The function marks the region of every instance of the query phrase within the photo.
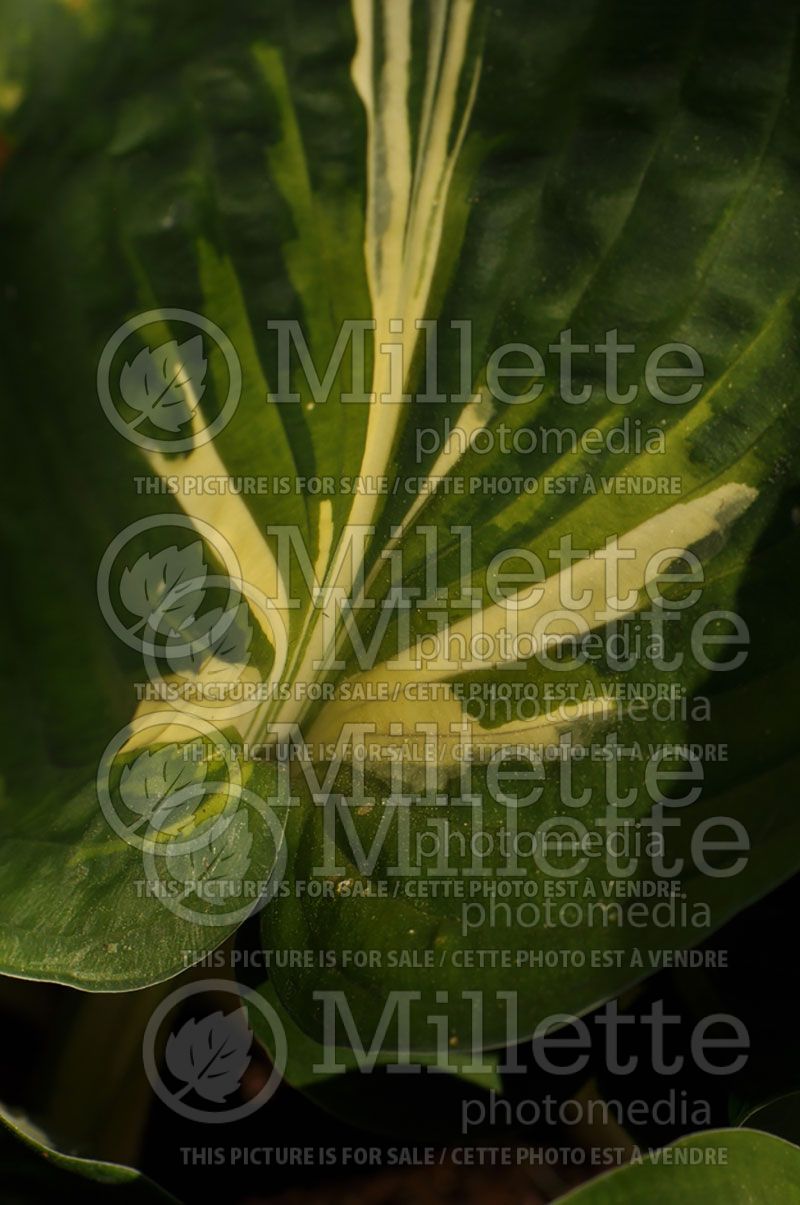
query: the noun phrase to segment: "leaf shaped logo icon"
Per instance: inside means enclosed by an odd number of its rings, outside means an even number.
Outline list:
[[[198,1021],[190,1019],[175,1034],[171,1034],[166,1045],[165,1060],[170,1073],[185,1085],[174,1095],[179,1101],[191,1090],[205,1100],[221,1104],[240,1086],[243,1075],[249,1064],[253,1035],[248,1023],[246,1010],[243,1006],[228,1015],[218,1011]]]
[[[206,844],[187,852],[182,852],[182,841],[177,841],[167,853],[167,863],[172,879],[184,884],[186,893],[213,900],[221,900],[236,894],[249,867],[253,838],[246,811],[240,811],[235,814],[222,833],[218,834],[219,825],[217,816],[203,822],[209,831],[209,838]]]
[[[164,818],[170,814],[169,798],[191,784],[202,784],[206,778],[207,768],[205,764],[185,760],[178,744],[171,744],[159,750],[142,752],[131,765],[123,769],[119,790],[122,801],[131,811],[146,819],[151,819],[158,808],[164,813]]]
[[[234,614],[224,614],[221,608],[214,608],[198,618],[179,635],[172,638],[173,649],[167,641],[166,656],[171,669],[177,673],[199,675],[204,668],[207,676],[236,681],[249,660],[249,652],[253,633],[246,604],[240,602]],[[176,643],[181,652],[173,651]]]
[[[204,586],[207,574],[201,541],[197,541],[181,550],[174,546],[155,554],[144,553],[130,569],[125,569],[120,580],[120,597],[125,607],[145,623],[157,612],[176,631],[180,631],[194,616],[204,596]]]
[[[205,381],[208,364],[205,354],[202,335],[195,335],[180,344],[174,339],[153,350],[145,347],[131,363],[125,364],[120,377],[120,389],[123,399],[139,416],[130,425],[130,429],[137,429],[146,419],[163,432],[177,433],[190,421],[205,391]]]

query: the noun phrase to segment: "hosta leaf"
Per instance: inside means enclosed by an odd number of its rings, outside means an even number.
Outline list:
[[[768,21],[753,0],[726,7],[503,0],[498,4],[302,3],[287,7],[94,0],[90,19],[54,7],[32,42],[0,205],[4,244],[2,392],[10,457],[2,556],[18,596],[4,596],[3,772],[2,969],[97,988],[144,985],[174,973],[239,923],[203,924],[136,893],[143,853],[109,829],[94,786],[97,765],[116,732],[131,731],[130,758],[188,743],[181,685],[207,687],[205,651],[234,667],[228,682],[290,688],[240,708],[197,705],[205,723],[234,742],[278,744],[278,729],[299,725],[310,744],[335,745],[345,725],[373,724],[379,754],[416,725],[437,724],[447,737],[427,776],[439,798],[408,809],[407,851],[444,821],[463,837],[466,817],[452,725],[465,724],[475,745],[586,745],[727,744],[728,761],[705,764],[703,790],[668,836],[671,856],[684,857],[682,912],[667,926],[635,923],[631,901],[603,900],[606,867],[589,862],[568,879],[612,910],[613,923],[588,925],[556,907],[551,922],[467,913],[434,884],[472,881],[465,853],[442,876],[432,860],[399,874],[386,760],[368,766],[368,795],[326,849],[323,808],[300,779],[288,827],[287,892],[264,910],[268,946],[333,951],[337,966],[275,974],[271,986],[299,1029],[320,1038],[320,990],[345,990],[357,1025],[373,1030],[393,988],[419,990],[423,1014],[437,992],[450,994],[452,1039],[469,1045],[467,987],[488,998],[481,1041],[508,1039],[498,992],[518,992],[520,1037],[552,1011],[580,1012],[655,969],[659,948],[692,944],[797,868],[792,715],[796,661],[786,627],[797,584],[798,176],[794,7],[779,4]],[[498,554],[518,549],[545,565],[544,600],[523,615],[530,632],[558,590],[556,551],[579,548],[586,631],[636,644],[665,566],[651,559],[664,549],[689,549],[703,568],[702,598],[673,609],[666,637],[673,669],[601,655],[573,670],[506,653],[404,669],[400,655],[436,634],[461,641],[474,611],[497,638],[507,610],[494,598]],[[695,655],[691,631],[709,610],[741,610],[753,637],[747,660],[732,673],[714,672]],[[698,866],[691,834],[722,815],[744,824],[751,849],[737,874],[715,878]],[[247,845],[251,810],[228,826],[235,849],[182,850],[192,876],[212,864],[258,878],[276,852],[269,833]],[[571,399],[560,396],[561,331],[582,347],[616,335],[626,347],[614,400],[603,399],[598,364],[575,352]],[[98,367],[112,335],[139,314],[155,314],[144,353],[136,338],[117,353],[119,428],[97,403]],[[541,349],[543,371],[510,380],[530,401],[491,399],[490,355],[508,343]],[[223,347],[189,341],[175,313],[200,314],[228,337],[242,370],[236,411],[211,440],[203,434],[226,409],[232,373]],[[472,369],[465,375],[457,336],[438,350],[439,390],[456,401],[406,404],[426,383],[426,318],[453,335],[471,323]],[[606,761],[587,759],[573,767],[587,830],[600,832],[610,789]],[[697,391],[678,375],[654,391],[651,355],[664,345],[694,348],[705,369]],[[552,773],[534,805],[514,812],[525,837],[564,811]],[[342,324],[374,323],[364,405]],[[653,819],[645,757],[624,765],[632,822]],[[655,682],[683,702],[664,716],[609,693]],[[329,599],[315,597],[296,555],[284,572],[278,528],[292,527]],[[315,372],[282,371],[289,331],[305,333]],[[607,590],[602,558],[618,536],[628,605]],[[608,960],[537,968],[521,956],[533,950],[558,957],[596,951]],[[547,703],[535,716],[504,713],[504,693],[518,688]],[[399,553],[412,609],[386,606]],[[504,881],[508,866],[496,843],[475,880]],[[98,568],[105,566],[123,615],[98,607]],[[509,817],[508,799],[487,803],[483,824],[495,837]],[[577,692],[578,714],[554,714],[565,673]],[[406,366],[400,383],[375,349],[391,339]],[[326,639],[341,597],[370,605],[338,618],[339,648]],[[380,956],[356,975],[340,955],[358,947]],[[541,866],[521,876],[543,893],[558,876]],[[314,878],[334,888],[316,899],[293,891]],[[219,801],[208,791],[199,821],[214,827]],[[166,861],[171,832],[161,830],[149,857]],[[630,875],[635,887],[654,878],[648,855]],[[447,685],[487,704],[471,716]],[[426,768],[414,754],[406,767],[415,792]],[[149,698],[142,685],[176,687],[177,697]],[[108,558],[116,537],[131,530],[124,555]],[[362,555],[349,538],[375,527]],[[415,1023],[411,1045],[425,1047],[431,1035]],[[197,895],[207,921],[218,905]],[[278,793],[272,765],[261,783]]]
[[[606,1173],[595,1181],[568,1194],[563,1200],[583,1205],[670,1205],[698,1199],[715,1203],[740,1200],[762,1205],[778,1200],[789,1205],[799,1200],[798,1175],[800,1168],[800,1150],[787,1142],[749,1130],[719,1130],[692,1135],[634,1165]]]
[[[278,1016],[287,1040],[287,1057],[283,1078],[294,1088],[310,1091],[346,1072],[360,1072],[366,1065],[365,1061],[360,1064],[352,1049],[344,1045],[335,1050],[335,1061],[341,1070],[334,1072],[324,1069],[332,1060],[326,1059],[324,1046],[311,1039],[293,1020],[291,1014],[286,1011],[270,983],[266,982],[257,988]],[[453,1073],[461,1076],[469,1083],[498,1093],[502,1092],[502,1083],[493,1056],[486,1056],[487,1069],[482,1072],[469,1070],[469,1057],[453,1060]],[[248,1013],[256,1035],[270,1054],[274,1055],[275,1043],[274,1035],[259,1009],[249,1006]],[[390,1050],[376,1055],[372,1068],[390,1064],[396,1059]],[[361,1075],[357,1092],[363,1097],[369,1097],[369,1077]],[[423,1066],[434,1064],[435,1058],[422,1053],[414,1060]]]
[[[155,812],[153,829],[136,831],[150,835],[149,855],[115,835],[99,808],[95,783],[74,793],[66,803],[57,795],[42,795],[36,810],[21,818],[18,827],[6,835],[7,854],[0,877],[5,908],[2,926],[2,972],[59,981],[98,991],[128,990],[169,977],[221,943],[259,903],[257,893],[278,858],[275,830],[254,811],[251,797],[239,806],[250,814],[246,823],[234,816],[229,824],[193,825],[202,807],[227,807],[224,797],[204,796],[187,814],[184,806]],[[248,779],[256,800],[281,798],[268,774]],[[49,829],[47,854],[43,858],[36,830],[57,805],[58,819]],[[173,877],[171,864],[182,844],[191,863],[187,878]],[[281,816],[281,805],[272,803],[275,816]]]
[[[135,1169],[117,1164],[78,1157],[56,1149],[46,1136],[24,1119],[2,1108],[0,1112],[0,1166],[3,1174],[4,1198],[12,1205],[22,1205],[56,1197],[78,1199],[90,1202],[116,1199],[136,1205],[175,1202],[174,1198]]]

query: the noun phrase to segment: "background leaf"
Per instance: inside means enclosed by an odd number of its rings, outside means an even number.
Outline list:
[[[145,1205],[150,1202],[175,1202],[176,1198],[165,1192],[135,1169],[115,1164],[72,1156],[54,1148],[43,1134],[20,1118],[3,1109],[0,1113],[0,1162],[3,1171],[5,1199],[12,1205],[43,1200],[43,1194],[65,1196],[72,1194],[90,1202],[114,1199]]]
[[[732,1131],[724,1130],[692,1135],[667,1148],[652,1159],[608,1173],[567,1195],[563,1200],[592,1205],[639,1205],[669,1205],[701,1198],[710,1202],[740,1200],[766,1205],[777,1199],[790,1205],[800,1199],[797,1180],[800,1150],[781,1140],[748,1130]],[[689,1162],[693,1153],[700,1158],[693,1164]]]

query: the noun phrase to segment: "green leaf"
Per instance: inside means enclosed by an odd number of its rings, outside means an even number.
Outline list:
[[[23,101],[6,122],[15,150],[4,170],[0,388],[7,413],[3,562],[16,593],[2,596],[5,631],[0,832],[11,855],[0,874],[8,918],[0,931],[1,969],[102,990],[157,982],[218,943],[239,921],[201,892],[182,913],[138,893],[144,854],[166,863],[169,841],[208,837],[204,855],[173,849],[201,885],[215,867],[260,878],[276,858],[274,834],[231,826],[236,848],[224,848],[222,770],[208,779],[188,834],[144,786],[119,835],[100,812],[96,768],[116,733],[131,734],[108,790],[135,761],[206,737],[275,747],[294,723],[311,746],[335,744],[345,725],[373,724],[377,749],[351,820],[366,861],[341,826],[327,850],[323,808],[300,779],[288,825],[287,892],[264,909],[264,940],[272,949],[332,950],[334,968],[276,973],[272,986],[296,1025],[320,1038],[319,990],[345,990],[359,1028],[373,1032],[392,990],[419,989],[423,1014],[438,992],[450,994],[453,1049],[508,1040],[503,992],[518,993],[520,1037],[551,1012],[581,1012],[655,970],[661,948],[690,946],[797,869],[791,617],[798,581],[798,307],[796,14],[785,5],[768,22],[754,0],[726,8],[506,1],[488,7],[302,2],[286,7],[94,0],[86,19],[45,5],[20,72]],[[452,725],[466,724],[479,754],[498,745],[639,747],[622,768],[633,826],[655,817],[646,769],[648,745],[726,744],[727,761],[705,762],[701,797],[667,805],[669,857],[683,857],[680,909],[664,925],[636,919],[635,900],[605,898],[603,884],[618,878],[598,860],[571,874],[568,854],[518,875],[539,894],[564,876],[594,908],[591,925],[556,900],[551,920],[503,909],[464,912],[437,884],[512,881],[498,838],[512,815],[526,841],[564,812],[552,767],[533,807],[490,797],[485,766],[473,776],[494,845],[478,875],[456,840],[447,876],[427,854],[410,872],[391,869],[438,830],[466,839],[469,823]],[[576,668],[503,654],[403,669],[394,659],[431,635],[465,639],[474,601],[486,634],[497,638],[508,611],[496,601],[497,555],[520,549],[546,566],[544,601],[522,612],[527,636],[557,594],[555,554],[571,539],[589,601],[579,613],[590,636],[636,644],[661,581],[671,668],[616,664],[608,651]],[[398,839],[388,757],[398,724],[411,734],[419,723],[442,731],[424,803],[407,809],[408,831]],[[622,361],[618,391],[638,390],[634,401],[604,400],[599,363],[576,356],[573,388],[595,390],[585,403],[559,397],[559,332],[594,345],[612,331],[636,349]],[[159,443],[171,430],[138,421],[131,372],[155,406],[149,356],[162,350],[162,376],[197,397],[185,446]],[[691,632],[710,610],[741,610],[753,636],[746,663],[728,674],[698,659]],[[457,401],[405,405],[401,395],[424,390],[423,319],[472,324],[473,371],[462,381],[460,344],[450,337],[439,353],[439,389]],[[226,413],[232,375],[222,346],[194,345],[196,373],[180,373],[176,350],[193,338],[178,313],[201,314],[229,338],[242,369],[234,417],[209,441],[203,431]],[[521,405],[491,399],[490,354],[510,342],[540,348],[545,372],[512,383],[537,394]],[[206,649],[235,662],[229,681],[288,688],[236,713],[198,695],[208,683]],[[734,875],[735,852],[714,854],[714,878],[698,864],[692,836],[720,815],[743,823],[751,847]],[[324,379],[343,322],[374,320],[367,389],[388,401],[359,405],[350,346]],[[574,815],[596,837],[607,819],[608,759],[575,761],[573,789],[591,797]],[[655,397],[650,357],[675,343],[697,350],[706,373],[696,393],[678,375]],[[97,402],[98,365],[115,330],[146,311],[156,316],[118,349],[114,425]],[[688,550],[703,565],[702,597],[690,603],[651,558],[667,548]],[[305,331],[321,387],[296,367],[282,380],[276,320]],[[275,528],[292,526],[330,600],[315,598],[295,557],[284,575]],[[628,553],[621,575],[633,604],[609,597],[602,558],[612,535]],[[166,687],[191,686],[194,710],[139,697],[156,661]],[[406,373],[399,385],[376,350],[399,319]],[[391,610],[391,560],[401,552],[412,612]],[[677,700],[665,715],[624,695],[655,684]],[[339,597],[374,603],[337,619],[338,665],[327,641]],[[99,566],[122,611],[113,624],[97,604]],[[507,710],[504,690],[538,700],[536,716]],[[488,1001],[480,1036],[471,1033],[470,989]],[[659,878],[646,852],[629,879],[636,889]],[[363,555],[340,555],[354,532],[375,527]],[[356,974],[343,957],[354,948],[379,955]],[[404,759],[414,794],[426,769],[417,755]],[[558,687],[573,686],[577,707],[559,716]],[[124,554],[105,564],[114,539],[135,525]],[[332,889],[314,899],[294,891],[315,878]],[[134,830],[134,816],[168,818],[166,828]],[[270,764],[263,790],[287,802]],[[424,1050],[432,1039],[415,1020],[411,1046]],[[241,621],[254,639],[245,649],[229,630]],[[463,527],[473,529],[470,565],[461,557]],[[208,726],[191,739],[185,723],[196,715]]]
[[[269,982],[265,982],[257,989],[278,1016],[287,1040],[287,1056],[283,1077],[293,1088],[310,1089],[330,1079],[350,1072],[357,1073],[363,1069],[368,1060],[359,1061],[353,1050],[345,1045],[335,1048],[334,1059],[339,1068],[336,1072],[326,1069],[332,1060],[326,1057],[326,1048],[303,1032],[286,1010]],[[460,1076],[467,1082],[497,1093],[502,1093],[502,1085],[493,1056],[489,1055],[485,1061],[490,1065],[486,1071],[470,1071],[467,1066],[469,1059],[453,1060],[452,1073]],[[274,1034],[259,1009],[249,1006],[248,1013],[256,1035],[269,1054],[273,1056],[275,1048]],[[376,1067],[391,1065],[397,1057],[390,1051],[378,1052],[371,1066]],[[422,1066],[433,1065],[436,1059],[420,1053],[412,1061]],[[369,1085],[362,1075],[359,1087],[363,1096]]]
[[[706,763],[701,800],[667,815],[681,817],[681,832],[665,834],[671,851],[686,858],[693,833],[719,815],[743,824],[750,844],[745,867],[731,877],[711,878],[688,858],[678,908],[663,923],[640,924],[636,902],[603,900],[603,868],[591,865],[571,879],[609,919],[582,924],[556,901],[553,920],[532,919],[554,875],[526,865],[525,883],[539,892],[519,908],[502,900],[464,933],[462,904],[441,892],[433,854],[420,869],[432,892],[426,897],[397,870],[403,851],[447,821],[454,842],[469,829],[468,809],[411,808],[407,834],[386,808],[388,769],[349,815],[356,839],[336,820],[336,857],[325,863],[325,811],[307,798],[290,820],[290,865],[301,892],[316,868],[335,862],[333,896],[281,898],[263,919],[267,947],[336,951],[335,969],[277,971],[274,987],[307,1033],[321,1034],[323,992],[345,992],[360,1032],[373,1034],[393,991],[420,992],[418,1047],[431,1043],[436,991],[447,993],[451,1033],[466,1044],[509,1040],[504,991],[518,995],[517,1037],[555,1012],[581,1013],[654,971],[659,954],[694,944],[797,868],[791,693],[796,667],[787,620],[797,588],[797,536],[790,513],[797,476],[796,400],[798,243],[793,212],[797,189],[791,109],[797,86],[792,14],[767,32],[751,6],[738,7],[735,20],[686,10],[679,24],[605,9],[581,29],[548,7],[530,40],[519,36],[515,6],[504,6],[487,32],[482,80],[469,128],[492,144],[470,184],[470,210],[443,317],[473,317],[483,352],[518,338],[544,349],[569,327],[587,343],[594,332],[620,328],[637,348],[624,382],[640,392],[630,411],[597,401],[568,408],[579,449],[499,452],[498,417],[515,432],[568,426],[551,371],[540,398],[490,417],[496,452],[472,451],[441,468],[444,422],[423,418],[443,436],[424,464],[469,484],[474,478],[577,476],[578,494],[469,497],[441,491],[418,517],[437,531],[437,584],[452,588],[464,571],[454,527],[473,525],[471,585],[486,602],[485,569],[499,548],[531,548],[545,560],[567,537],[586,550],[599,548],[610,533],[629,533],[635,589],[638,555],[674,540],[704,561],[703,601],[681,612],[669,636],[668,651],[684,657],[680,669],[655,673],[645,664],[617,671],[605,660],[571,673],[579,700],[602,698],[602,687],[645,688],[653,680],[687,699],[666,719],[622,705],[615,727],[621,745],[721,743],[727,763]],[[582,723],[503,723],[502,688],[534,688],[540,699],[567,676],[531,665],[429,673],[431,684],[491,687],[500,719],[471,729],[476,742],[553,742],[572,727],[575,743],[603,742],[611,726],[588,707]],[[396,702],[423,672],[390,668],[399,625],[391,625],[380,643],[384,662],[364,671],[352,655],[347,671],[350,689],[388,686],[388,701],[323,707],[311,734],[334,741],[344,723],[375,722],[381,735],[393,723],[459,722],[461,706]],[[699,349],[706,366],[706,384],[692,403],[673,407],[644,396],[644,349],[675,340]],[[709,609],[742,611],[754,642],[742,671],[711,674],[691,657],[691,626]],[[617,452],[599,444],[625,413],[666,438],[663,453]],[[575,767],[575,790],[593,791],[591,802],[575,815],[595,834],[604,820],[607,779],[601,763]],[[411,581],[425,596],[432,559],[430,536],[407,530],[401,544]],[[541,800],[518,815],[519,833],[530,839],[564,811],[551,776]],[[680,499],[604,492],[653,472],[680,478]],[[645,759],[625,767],[625,787],[638,795],[624,814],[638,824],[654,812],[644,784]],[[659,63],[659,85],[645,96],[631,83],[643,53]],[[409,948],[422,959],[433,954],[435,970],[387,969],[387,958]],[[483,863],[490,882],[507,873],[507,859],[496,846]],[[482,827],[495,836],[508,821],[506,808],[488,806]],[[375,951],[380,969],[346,967],[347,952]],[[476,1035],[467,989],[483,994],[484,1022]],[[644,889],[656,875],[642,856],[631,883]],[[407,432],[397,477],[407,475],[415,442]],[[406,504],[388,502],[384,523],[402,524]],[[694,695],[711,697],[710,720],[691,710]],[[635,640],[638,612],[619,623],[623,640]],[[435,629],[412,612],[412,639]],[[466,622],[441,605],[453,633],[464,633]],[[510,114],[504,89],[508,78],[519,82]],[[475,951],[488,960],[465,971],[464,958]],[[463,881],[470,858],[449,860]],[[378,863],[354,855],[378,844]],[[445,794],[457,796],[453,758]],[[524,962],[528,953],[556,960],[553,965]],[[485,417],[478,409],[464,424],[480,427]],[[571,79],[571,103],[564,104],[564,78]],[[395,826],[381,849],[381,825]],[[579,385],[598,383],[588,367]],[[371,891],[388,883],[388,899]]]
[[[444,1146],[457,1139],[460,1132],[446,1106],[437,1113],[415,1111],[416,1094],[424,1090],[424,1080],[431,1074],[440,1074],[436,1067],[437,1055],[417,1052],[407,1060],[406,1074],[399,1077],[391,1071],[398,1056],[379,1047],[357,1053],[345,1044],[331,1048],[311,1038],[297,1025],[268,980],[256,989],[274,1011],[285,1039],[285,1062],[281,1076],[285,1081],[339,1120],[367,1131],[391,1136],[395,1141],[401,1133],[406,1141],[434,1142]],[[459,1090],[474,1093],[475,1087],[500,1095],[503,1091],[496,1054],[486,1053],[479,1059],[460,1057],[456,1051],[444,1073],[448,1082],[447,1089],[457,1101]],[[249,1018],[256,1036],[273,1061],[276,1057],[275,1030],[266,1021],[262,1011],[248,1003]],[[447,1099],[439,1084],[440,1099]]]
[[[134,1169],[117,1164],[77,1157],[55,1149],[44,1134],[29,1122],[3,1108],[0,1112],[0,1164],[3,1170],[4,1198],[11,1205],[22,1205],[56,1197],[100,1202],[111,1198],[142,1205],[152,1202],[176,1202],[175,1198]]]
[[[594,1181],[568,1194],[563,1200],[581,1205],[669,1205],[698,1200],[712,1202],[746,1201],[752,1205],[769,1205],[777,1200],[790,1205],[800,1199],[800,1150],[786,1142],[751,1130],[718,1130],[691,1135],[635,1164],[606,1173]]]
[[[65,803],[56,795],[47,796],[6,835],[8,854],[0,874],[0,888],[7,907],[2,926],[3,972],[35,979],[56,980],[94,991],[123,991],[171,977],[220,944],[258,904],[258,889],[267,887],[271,870],[281,858],[278,837],[284,817],[283,796],[274,788],[274,776],[266,769],[248,780],[245,798],[234,807],[221,782],[219,793],[180,807],[158,806],[148,829],[132,828],[151,833],[144,851],[117,838],[99,807],[95,784],[80,790]],[[48,844],[44,854],[36,834],[44,817],[48,817]],[[140,808],[150,807],[152,800],[140,800]],[[201,817],[211,807],[224,809]],[[191,796],[197,786],[182,787]]]

